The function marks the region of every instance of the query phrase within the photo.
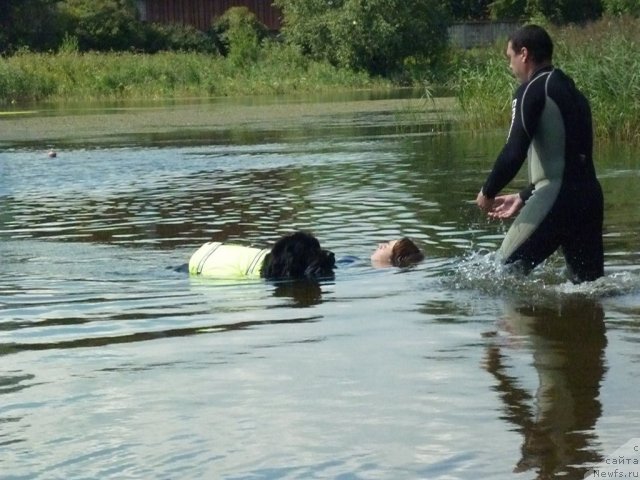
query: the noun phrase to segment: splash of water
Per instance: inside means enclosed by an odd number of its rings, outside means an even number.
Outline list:
[[[574,284],[568,280],[563,260],[560,256],[552,257],[532,271],[528,276],[512,266],[503,264],[496,252],[476,251],[457,259],[452,263],[450,271],[444,280],[450,288],[462,290],[475,290],[494,296],[514,295],[530,297],[532,300],[558,296],[579,295],[591,298],[599,298],[640,293],[640,272],[626,271],[610,273],[594,281]]]
[[[640,273],[632,271],[622,271],[606,275],[592,282],[586,282],[579,284],[574,284],[566,282],[555,287],[559,293],[566,294],[580,294],[592,297],[606,297],[617,296],[640,293]]]

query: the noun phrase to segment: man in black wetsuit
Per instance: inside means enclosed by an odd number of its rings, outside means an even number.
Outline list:
[[[521,83],[515,94],[512,105],[512,118],[508,138],[476,200],[477,205],[492,218],[509,218],[519,213],[501,245],[500,252],[505,263],[519,265],[526,274],[561,246],[572,282],[592,281],[603,275],[603,197],[601,187],[597,179],[592,157],[593,143],[592,117],[588,101],[566,74],[552,65],[553,43],[547,32],[541,27],[529,25],[518,30],[509,38],[507,50],[511,70]],[[529,165],[529,186],[518,194],[497,196],[499,192],[515,177],[527,157]]]

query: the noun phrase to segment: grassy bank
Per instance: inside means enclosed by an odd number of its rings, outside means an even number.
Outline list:
[[[242,62],[242,56],[227,58],[213,55],[192,53],[158,53],[153,55],[129,53],[79,53],[71,49],[55,54],[23,53],[0,59],[0,106],[17,103],[57,100],[149,99],[319,92],[336,90],[390,88],[391,81],[372,78],[365,73],[335,68],[326,63],[312,61],[286,45],[270,42],[260,50],[256,61]],[[640,46],[640,19],[603,19],[585,27],[549,28],[556,43],[555,64],[567,72],[590,99],[594,116],[594,124],[598,138],[613,138],[640,144],[640,59],[634,53]],[[446,88],[456,96],[463,113],[460,119],[466,126],[479,131],[504,127],[509,121],[511,96],[516,84],[509,70],[504,51],[506,46],[501,42],[492,48],[451,52]]]
[[[263,50],[258,61],[243,64],[212,55],[193,53],[158,53],[153,55],[129,53],[89,53],[63,52],[55,54],[23,53],[0,59],[0,103],[8,104],[48,100],[140,99],[222,96],[324,91],[332,89],[378,88],[390,86],[386,81],[372,79],[366,74],[335,68],[325,63],[313,62],[287,47],[275,45]]]
[[[572,77],[591,102],[596,133],[599,138],[611,138],[640,143],[640,58],[633,53],[640,48],[640,19],[617,18],[602,20],[584,27],[549,28],[555,43],[554,63]],[[480,130],[506,125],[509,121],[511,96],[516,84],[509,70],[505,54],[505,44],[501,43],[493,48],[477,51],[459,52],[453,61],[452,87],[464,112],[463,121],[472,128]]]

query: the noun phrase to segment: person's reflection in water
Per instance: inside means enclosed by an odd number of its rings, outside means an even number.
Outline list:
[[[322,301],[322,292],[320,284],[317,282],[309,280],[301,280],[299,281],[288,281],[277,283],[274,290],[273,295],[276,297],[287,297],[292,299],[293,301],[292,307],[304,308],[320,304]]]
[[[602,460],[594,445],[596,440],[593,429],[601,414],[602,407],[598,399],[600,384],[605,373],[604,356],[606,341],[603,309],[597,302],[584,298],[567,298],[552,306],[510,306],[502,325],[508,333],[506,342],[492,342],[487,351],[486,368],[497,380],[496,388],[505,404],[505,418],[516,425],[523,435],[522,456],[515,466],[514,472],[535,470],[539,479],[555,478],[559,474],[572,478],[583,478],[589,469],[588,465]],[[526,391],[513,376],[508,375],[504,361],[509,342],[518,342],[517,336],[522,338],[525,345],[532,350],[534,367],[538,373],[539,383],[535,396]]]

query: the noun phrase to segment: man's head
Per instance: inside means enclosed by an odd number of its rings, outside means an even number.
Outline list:
[[[517,30],[509,36],[506,54],[509,59],[510,67],[515,76],[522,82],[527,81],[534,72],[539,68],[552,63],[553,47],[553,43],[548,33],[542,27],[535,25],[527,25]]]

